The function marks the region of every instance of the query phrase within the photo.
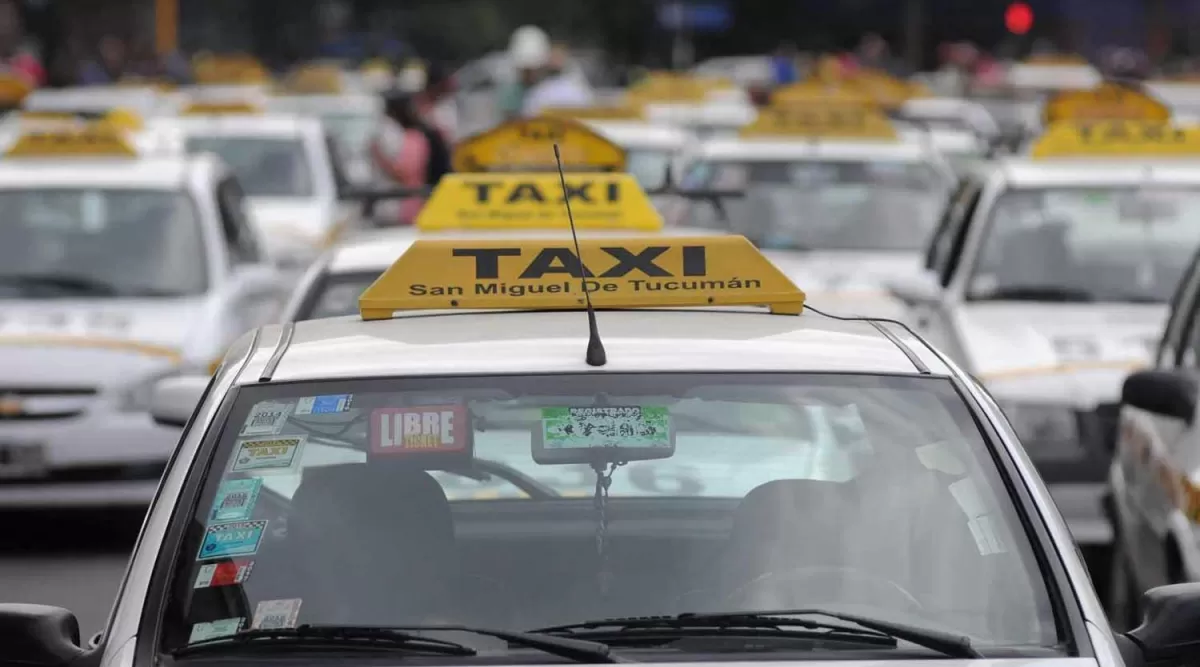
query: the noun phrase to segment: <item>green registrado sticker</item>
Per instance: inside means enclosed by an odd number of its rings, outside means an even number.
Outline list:
[[[607,406],[603,407],[559,407],[542,409],[543,446],[547,449],[562,449],[608,447],[636,448],[670,448],[670,420],[668,408],[659,406]]]

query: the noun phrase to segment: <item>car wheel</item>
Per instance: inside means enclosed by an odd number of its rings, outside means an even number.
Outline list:
[[[1107,611],[1110,623],[1115,631],[1129,631],[1141,622],[1138,606],[1138,594],[1125,553],[1125,549],[1119,539],[1114,543],[1111,559]]]

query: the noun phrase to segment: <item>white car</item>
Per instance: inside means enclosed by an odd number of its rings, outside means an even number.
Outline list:
[[[344,164],[347,178],[351,184],[362,187],[373,185],[374,171],[368,149],[383,117],[383,104],[381,96],[362,93],[345,93],[324,95],[276,95],[266,100],[267,109],[283,113],[314,117],[320,120],[326,132],[336,144]]]
[[[0,253],[0,432],[0,508],[145,506],[150,503],[179,431],[153,423],[148,415],[151,383],[166,375],[209,370],[239,335],[275,318],[286,294],[282,276],[261,251],[262,240],[245,216],[240,187],[223,164],[211,156],[143,156],[122,134],[92,134],[89,142],[73,132],[40,131],[13,138],[0,162],[0,202],[6,215]]]
[[[937,213],[954,180],[950,165],[926,143],[896,139],[857,139],[751,136],[703,141],[679,184],[684,190],[693,189],[741,192],[741,196],[709,201],[697,200],[668,209],[667,220],[680,225],[723,229],[748,236],[796,281],[807,286],[813,306],[841,314],[867,314],[878,317],[902,317],[906,308],[886,291],[886,281],[892,277],[920,273],[920,252],[937,219]]]
[[[1167,303],[1200,238],[1200,146],[1191,157],[1158,155],[1156,145],[1129,145],[1110,150],[1101,145],[1094,148],[1068,145],[1059,154],[1025,158],[1006,158],[967,176],[951,198],[927,251],[925,273],[896,282],[893,293],[912,305],[910,322],[989,388],[1006,410],[1069,521],[1076,539],[1099,564],[1107,554],[1114,533],[1101,505],[1116,426],[1121,384],[1128,372],[1149,362],[1167,315]]]
[[[251,220],[259,228],[269,254],[282,266],[290,270],[302,270],[325,248],[357,220],[357,207],[341,200],[346,183],[341,177],[331,142],[318,119],[280,114],[217,114],[213,115],[185,115],[164,120],[163,124],[181,132],[185,138],[186,150],[191,153],[214,152],[231,167],[247,195]]]
[[[668,174],[677,176],[683,167],[686,154],[697,146],[697,140],[692,133],[680,127],[637,120],[586,120],[588,125],[625,150],[627,163],[626,170],[635,175],[645,190],[656,190],[665,187]]]
[[[363,297],[361,315],[269,326],[246,335],[230,350],[215,378],[172,378],[157,385],[155,418],[187,427],[146,522],[106,630],[80,647],[70,611],[38,605],[0,605],[0,636],[12,639],[4,657],[14,664],[148,666],[163,661],[335,660],[344,665],[405,661],[454,665],[649,662],[695,665],[771,661],[859,667],[901,660],[906,665],[1186,665],[1195,660],[1200,591],[1187,585],[1148,592],[1146,623],[1128,636],[1112,633],[1062,519],[997,405],[978,384],[927,343],[894,324],[802,315],[804,296],[744,238],[639,239],[581,240],[577,259],[592,272],[596,326],[589,327],[578,277],[544,272],[547,257],[568,257],[575,247],[560,240],[418,240]]]

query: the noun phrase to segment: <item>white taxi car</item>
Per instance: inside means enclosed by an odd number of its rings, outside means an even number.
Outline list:
[[[234,172],[247,197],[251,220],[259,228],[269,254],[284,268],[300,271],[353,223],[357,212],[355,205],[341,201],[346,185],[330,140],[318,119],[278,114],[240,113],[198,104],[186,110],[184,115],[161,121],[184,134],[187,152],[213,152],[226,162]]]
[[[668,218],[678,224],[730,230],[749,237],[798,282],[810,286],[810,303],[839,313],[868,314],[878,317],[901,317],[905,312],[903,305],[888,294],[884,282],[893,276],[919,273],[921,248],[936,224],[938,211],[955,178],[946,160],[925,142],[904,140],[885,117],[871,109],[809,106],[799,113],[788,107],[769,107],[736,139],[711,139],[701,143],[681,181],[682,190],[742,191],[744,195],[719,202],[693,201],[672,210]]]
[[[266,104],[267,109],[273,112],[318,118],[327,134],[333,139],[344,162],[347,180],[353,185],[362,187],[371,186],[374,173],[369,152],[369,145],[383,117],[383,104],[381,96],[371,94],[343,92],[336,94],[311,94],[275,95],[269,98]]]
[[[0,201],[6,216],[0,255],[0,423],[0,508],[143,506],[150,502],[179,430],[154,424],[148,416],[150,384],[162,376],[208,369],[240,334],[275,318],[285,293],[282,278],[261,252],[261,239],[245,218],[240,191],[231,173],[213,156],[140,155],[137,141],[114,127],[33,129],[9,142],[0,164]]]
[[[335,661],[343,665],[413,660],[431,665],[776,662],[875,666],[894,660],[910,665],[1185,665],[1195,660],[1200,591],[1189,585],[1148,592],[1146,623],[1126,636],[1112,633],[1062,520],[1001,412],[979,385],[926,343],[894,324],[801,314],[805,296],[744,237],[580,240],[417,240],[361,298],[360,315],[264,327],[240,339],[213,378],[172,378],[156,385],[155,418],[188,426],[150,512],[106,631],[81,647],[70,611],[38,605],[0,605],[0,636],[11,638],[4,658],[16,664],[133,667],[194,662]],[[501,480],[513,493],[448,500],[449,477],[464,485]]]
[[[1101,564],[1113,537],[1101,505],[1116,426],[1121,383],[1128,372],[1147,363],[1157,343],[1167,314],[1167,303],[1200,237],[1196,216],[1200,206],[1200,144],[1193,129],[1182,132],[1170,125],[1113,122],[1092,125],[1063,123],[1051,127],[1026,158],[1006,158],[966,178],[955,193],[930,244],[926,260],[927,273],[893,284],[893,291],[913,307],[911,318],[920,331],[983,382],[1004,406],[1069,521],[1075,537]]]

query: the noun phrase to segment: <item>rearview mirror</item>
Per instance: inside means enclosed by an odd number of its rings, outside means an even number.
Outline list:
[[[1141,606],[1144,611],[1144,619],[1141,625],[1120,637],[1123,641],[1118,641],[1122,656],[1130,667],[1138,665],[1152,665],[1170,667],[1193,664],[1200,658],[1200,633],[1196,630],[1200,625],[1200,583],[1164,585],[1143,593]]]
[[[909,306],[929,304],[939,301],[942,295],[942,288],[928,271],[912,275],[892,278],[887,283],[887,289],[893,296]]]
[[[1172,370],[1144,370],[1132,374],[1125,379],[1122,390],[1122,403],[1157,415],[1175,418],[1190,424],[1194,419],[1198,385],[1196,378],[1184,373]]]
[[[195,375],[169,376],[158,380],[153,387],[151,398],[151,415],[155,422],[161,425],[182,428],[186,425],[201,399],[211,378],[207,376]]]
[[[31,666],[51,666],[68,665],[80,657],[85,651],[79,646],[80,634],[77,620],[70,611],[56,607],[32,604],[0,604],[0,645],[3,649],[0,655],[0,664],[15,664]]]

